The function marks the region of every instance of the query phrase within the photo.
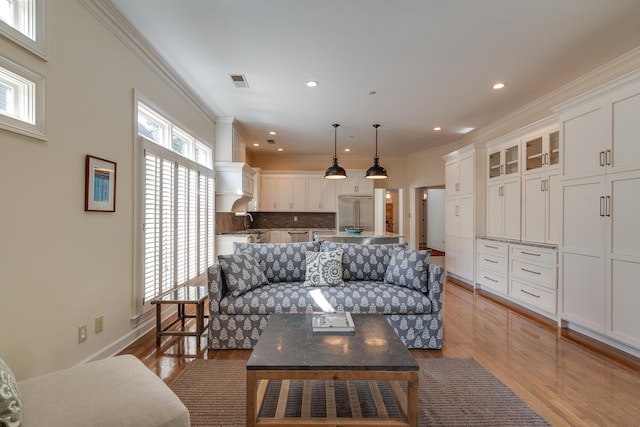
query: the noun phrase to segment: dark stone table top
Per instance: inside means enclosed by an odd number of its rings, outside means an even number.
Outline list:
[[[417,371],[420,367],[382,314],[351,314],[355,325],[355,335],[337,335],[314,334],[312,330],[312,314],[275,314],[270,316],[268,323],[252,353],[247,363],[247,370],[354,370],[371,371],[375,370],[398,371]]]

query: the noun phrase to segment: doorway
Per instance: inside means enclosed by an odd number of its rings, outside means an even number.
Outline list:
[[[444,237],[445,233],[444,229],[445,205],[445,193],[444,186],[434,186],[430,187],[422,187],[416,188],[416,198],[418,223],[417,232],[418,249],[432,249],[432,256],[444,256],[445,252]]]

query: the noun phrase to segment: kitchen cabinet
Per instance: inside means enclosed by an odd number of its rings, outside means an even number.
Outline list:
[[[551,318],[557,314],[557,250],[514,244],[509,244],[509,296],[523,305],[549,313]]]
[[[488,289],[494,292],[504,295],[508,294],[508,244],[503,242],[499,242],[482,239],[477,239],[477,266],[476,283],[483,289]]]
[[[291,175],[289,176],[277,176],[277,211],[292,211],[301,212],[306,210],[306,176]]]
[[[311,176],[307,176],[307,187],[306,194],[307,198],[306,205],[306,210],[310,212],[336,212],[336,180],[325,179],[323,175],[315,175]]]
[[[255,173],[254,180],[254,187],[253,196],[251,200],[247,204],[246,211],[250,212],[260,211],[260,200],[262,195],[261,184],[262,186],[261,179],[261,168],[253,168]]]
[[[374,190],[374,180],[365,178],[366,171],[362,170],[348,170],[346,179],[337,180],[338,191],[338,195],[346,194],[347,195],[369,195],[373,196]]]
[[[491,237],[520,240],[521,234],[521,182],[519,164],[520,139],[504,142],[488,144],[487,149],[488,178],[487,183],[487,235]]]
[[[268,243],[287,243],[287,237],[288,239],[287,231],[288,230],[270,230]]]
[[[445,156],[445,187],[446,191],[445,208],[445,247],[446,255],[445,260],[447,272],[457,278],[474,285],[475,261],[475,147],[471,145]]]
[[[560,240],[561,222],[560,151],[558,126],[555,124],[524,137],[522,144],[523,158],[522,185],[521,240],[528,242],[558,244]]]
[[[302,212],[306,211],[306,177],[303,175],[273,175],[263,173],[261,179],[261,193],[260,210],[281,212],[285,211]]]
[[[637,123],[640,112],[640,71],[627,75],[556,107],[561,122],[562,207],[563,230],[560,247],[561,283],[561,299],[560,316],[565,325],[575,325],[594,332],[624,346],[640,349],[640,311],[637,306],[640,299],[640,226],[638,220],[640,216],[640,203],[637,196],[640,192],[640,129]]]

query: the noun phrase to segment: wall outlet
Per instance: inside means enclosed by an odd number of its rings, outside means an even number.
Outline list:
[[[87,325],[83,325],[79,327],[78,328],[78,343],[81,343],[86,341],[87,339]]]
[[[293,219],[294,222],[297,222],[298,218],[297,216],[294,216]]]
[[[97,334],[103,331],[103,323],[104,319],[103,316],[100,316],[95,318],[95,333]]]

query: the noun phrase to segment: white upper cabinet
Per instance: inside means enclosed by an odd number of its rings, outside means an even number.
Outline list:
[[[487,145],[488,180],[487,185],[487,236],[520,240],[521,234],[521,205],[520,172],[520,139],[515,139],[504,142],[498,142]]]
[[[474,153],[467,153],[459,158],[459,159],[447,161],[445,167],[445,188],[447,197],[451,197],[473,193],[475,180],[474,173]]]
[[[559,140],[559,131],[557,126],[551,127],[524,137],[522,145],[523,157],[523,167],[522,174],[525,175],[559,168],[560,151]]]
[[[292,176],[277,176],[277,210],[282,211],[295,211],[300,212],[306,210],[306,177],[304,176],[290,175]]]
[[[562,118],[562,145],[563,155],[561,161],[564,177],[568,179],[640,169],[640,76],[637,72],[613,84],[604,86],[595,92],[575,99],[558,107]]]
[[[323,175],[318,175],[316,176],[307,176],[307,211],[312,212],[336,212],[336,180],[325,179]]]
[[[355,194],[360,195],[373,195],[374,191],[374,180],[365,178],[366,171],[362,170],[348,170],[346,179],[337,180],[338,194],[344,194],[351,195]]]

